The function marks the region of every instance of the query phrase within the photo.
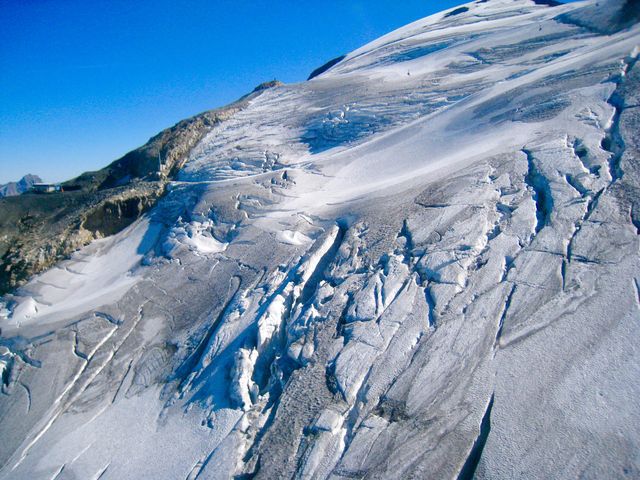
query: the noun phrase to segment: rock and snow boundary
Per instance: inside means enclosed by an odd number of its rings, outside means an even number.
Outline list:
[[[308,82],[270,88],[210,131],[192,150],[168,193],[148,215],[115,236],[92,243],[69,260],[5,298],[1,311],[0,478],[301,478],[633,478],[640,475],[640,260],[639,27],[635,4],[617,0],[551,6],[528,0],[482,0],[417,21],[356,50]]]

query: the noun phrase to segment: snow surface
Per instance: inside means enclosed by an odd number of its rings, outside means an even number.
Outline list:
[[[358,49],[312,81],[265,90],[231,118],[213,128],[195,148],[170,190],[148,216],[114,237],[97,241],[4,299],[1,308],[0,478],[286,478],[634,478],[640,476],[640,392],[637,382],[640,372],[640,192],[638,95],[640,26],[622,18],[623,0],[581,2],[552,7],[527,0],[489,0],[466,4],[467,10],[450,16],[452,9],[413,23]]]
[[[73,255],[71,259],[40,275],[10,298],[10,302],[14,303],[12,314],[4,326],[10,334],[29,324],[36,323],[40,325],[46,322],[69,319],[80,313],[88,311],[117,300],[137,282],[140,277],[135,272],[143,257],[157,241],[161,230],[161,224],[152,224],[147,220],[141,220],[118,234],[108,238],[95,241],[89,246]]]

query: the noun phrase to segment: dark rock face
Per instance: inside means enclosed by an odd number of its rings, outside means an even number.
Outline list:
[[[329,61],[323,65],[314,70],[309,76],[307,80],[310,80],[318,76],[327,71],[341,61],[347,56],[342,55]]]
[[[468,11],[469,10],[468,7],[459,7],[461,8],[457,8],[446,14],[444,18],[446,18],[458,15]]]
[[[137,182],[131,187],[121,187],[95,192],[67,192],[44,195],[28,194],[0,199],[0,210],[3,214],[0,218],[0,293],[5,293],[22,284],[30,277],[51,267],[77,249],[97,238],[114,234],[129,225],[143,214],[164,193],[164,184],[160,182]]]
[[[116,233],[125,228],[138,218],[154,204],[156,197],[153,195],[138,194],[137,190],[133,196],[118,198],[110,198],[89,212],[84,221],[82,227],[96,235],[108,236]]]
[[[284,85],[283,83],[275,79],[271,81],[264,82],[255,87],[251,94],[249,94],[249,95],[269,89]]]
[[[27,174],[18,181],[16,182],[10,182],[6,184],[0,186],[0,197],[3,197],[19,195],[29,190],[33,184],[42,182],[42,179],[38,175]]]
[[[557,6],[562,5],[562,3],[558,1],[554,0],[534,0],[534,4],[535,3],[539,5]]]

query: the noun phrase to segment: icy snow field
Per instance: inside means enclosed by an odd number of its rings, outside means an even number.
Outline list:
[[[399,478],[638,478],[640,474],[640,187],[638,99],[640,26],[628,20],[634,9],[621,0],[580,2],[551,8],[528,0],[483,0],[420,20],[366,45],[312,81],[268,89],[203,139],[161,203],[145,218],[119,234],[94,243],[8,297],[1,309],[0,479],[20,479]]]

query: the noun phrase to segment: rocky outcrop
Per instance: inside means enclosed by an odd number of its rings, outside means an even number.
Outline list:
[[[92,240],[117,233],[129,225],[155,204],[165,191],[166,184],[171,181],[187,159],[190,151],[213,127],[228,119],[247,106],[249,101],[268,89],[279,86],[280,82],[274,80],[260,85],[249,94],[226,107],[207,111],[182,121],[153,137],[144,145],[130,152],[101,170],[83,174],[62,184],[63,192],[44,195],[30,194],[0,199],[0,296],[23,284],[32,276],[49,268]]]
[[[81,224],[81,229],[91,232],[93,236],[98,238],[115,234],[125,228],[147,211],[150,207],[154,205],[156,200],[163,192],[163,186],[159,184],[146,185],[145,188],[131,189],[120,194],[109,197],[97,205],[86,214]]]
[[[33,275],[51,267],[74,251],[95,239],[114,234],[132,223],[154,204],[164,191],[164,184],[160,182],[138,182],[129,187],[121,187],[95,192],[72,192],[44,195],[29,194],[0,200],[0,209],[7,214],[0,219],[0,256],[1,260],[0,279],[0,293],[4,293],[22,284]]]
[[[327,71],[340,62],[347,56],[342,55],[332,59],[321,66],[313,70],[307,79],[310,80],[318,76]]]
[[[150,181],[165,181],[172,178],[186,160],[189,152],[209,129],[227,119],[242,108],[243,103],[238,103],[229,107],[217,110],[209,111],[185,120],[151,138],[147,144],[130,152],[120,159],[115,161],[105,169],[108,175],[96,186],[100,189],[111,188],[127,182],[132,178],[137,178]]]

